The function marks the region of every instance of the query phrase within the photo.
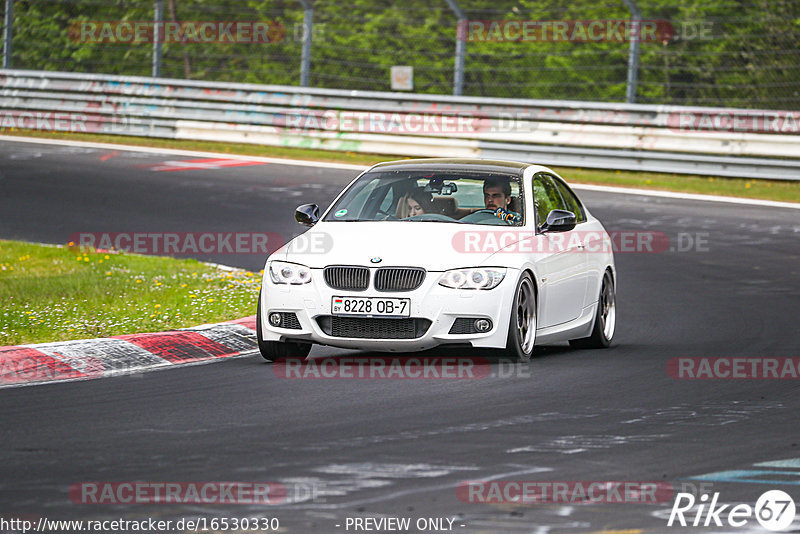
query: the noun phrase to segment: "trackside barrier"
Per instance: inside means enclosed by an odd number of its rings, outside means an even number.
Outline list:
[[[400,155],[498,158],[536,162],[548,165],[772,179],[800,180],[800,112],[642,105],[589,102],[487,98],[358,91],[39,71],[0,70],[0,131],[17,128],[263,144],[267,145]]]

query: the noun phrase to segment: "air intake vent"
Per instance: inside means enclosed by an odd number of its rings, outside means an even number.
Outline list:
[[[282,328],[293,329],[301,329],[301,326],[297,317],[295,313],[291,312],[280,312],[281,318],[281,324],[278,326]]]
[[[431,324],[429,319],[415,318],[392,319],[388,318],[363,318],[328,316],[323,316],[316,318],[320,327],[326,334],[334,337],[351,338],[386,339],[414,339],[424,336]]]
[[[391,292],[410,291],[416,289],[421,286],[425,278],[426,270],[419,268],[404,268],[387,267],[377,269],[374,282],[376,290],[384,292]]]
[[[454,322],[450,329],[448,333],[451,334],[473,334],[478,332],[474,324],[475,322],[475,318],[457,318]]]
[[[350,291],[362,291],[366,290],[369,284],[369,271],[366,267],[348,266],[332,266],[324,268],[324,277],[328,286],[334,289]]]

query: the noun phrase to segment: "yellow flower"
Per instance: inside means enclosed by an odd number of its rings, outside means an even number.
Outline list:
[[[215,299],[211,298],[207,299],[207,302],[212,303],[210,302],[214,302]]]
[[[138,279],[136,279],[136,283],[142,283],[142,280]]]
[[[184,283],[182,283],[181,286],[183,288],[187,287],[188,284]]]
[[[71,240],[68,244],[69,247],[70,245],[70,247],[74,246],[75,243],[72,241]]]
[[[196,295],[192,294],[190,294],[189,297],[192,298],[196,298]]]
[[[85,263],[86,262],[89,262],[90,260],[88,256],[84,258]]]
[[[745,188],[751,188],[751,182],[750,184],[749,182],[745,184]]]
[[[156,308],[160,308],[161,306],[160,304],[156,304],[155,307]]]
[[[154,318],[155,316],[156,315],[152,314],[151,313],[150,318]]]
[[[110,270],[109,272],[108,270],[105,274],[106,276],[110,276],[111,274]]]
[[[102,259],[98,260],[98,263],[103,263],[104,261],[105,260]]]
[[[110,258],[107,254],[106,256],[105,254],[104,259],[110,259]]]

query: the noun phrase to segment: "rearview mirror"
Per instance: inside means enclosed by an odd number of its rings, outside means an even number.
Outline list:
[[[564,232],[572,230],[576,226],[577,220],[575,214],[572,212],[564,210],[552,210],[548,215],[546,221],[539,228],[541,232]]]
[[[315,204],[306,204],[296,207],[295,216],[296,221],[302,225],[312,227],[319,219],[319,207]]]

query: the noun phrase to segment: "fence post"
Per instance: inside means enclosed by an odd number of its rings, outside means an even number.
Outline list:
[[[634,0],[623,0],[631,13],[632,19],[630,34],[630,42],[627,77],[626,100],[627,103],[635,103],[636,99],[638,77],[639,53],[642,15]]]
[[[160,77],[161,75],[162,54],[163,16],[163,0],[155,0],[154,12],[154,32],[152,67],[152,76],[156,78]]]
[[[299,0],[304,10],[301,61],[300,85],[305,87],[309,85],[310,71],[310,60],[312,40],[313,20],[313,8],[309,0]]]
[[[446,0],[450,8],[454,13],[458,19],[456,36],[455,63],[453,91],[454,96],[462,96],[464,72],[465,51],[467,32],[467,17],[456,0]]]
[[[14,0],[5,0],[4,34],[3,41],[3,69],[11,69],[12,40],[13,30],[13,4]]]

